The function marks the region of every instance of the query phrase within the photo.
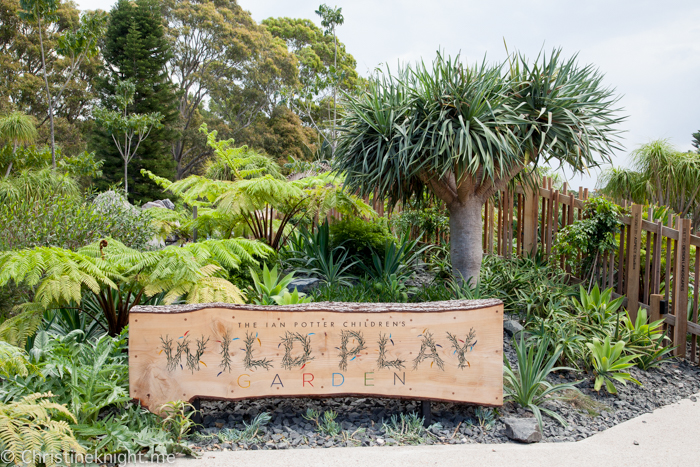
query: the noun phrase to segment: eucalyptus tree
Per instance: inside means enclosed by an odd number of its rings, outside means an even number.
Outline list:
[[[31,143],[37,138],[37,132],[33,118],[20,112],[14,112],[4,117],[0,118],[0,140],[9,141],[12,146],[12,159],[9,163],[5,174],[5,178],[9,177],[13,165],[14,159],[18,145]]]
[[[370,78],[366,91],[356,96],[346,96],[346,116],[341,124],[335,169],[346,175],[346,186],[362,195],[374,194],[393,203],[407,200],[428,190],[446,204],[450,219],[451,260],[454,274],[466,280],[478,281],[482,255],[482,207],[485,201],[517,177],[525,175],[541,162],[556,160],[578,172],[608,160],[617,143],[617,99],[612,90],[602,86],[602,75],[592,66],[579,66],[575,57],[563,60],[558,49],[547,55],[542,54],[532,63],[520,54],[511,55],[507,63],[492,65],[484,61],[480,65],[465,66],[459,60],[438,56],[430,66],[424,63],[400,68],[395,75],[388,71]]]
[[[326,34],[333,36],[334,46],[334,62],[333,73],[334,77],[333,90],[333,112],[332,135],[332,148],[334,153],[336,146],[336,132],[337,110],[336,102],[337,102],[338,77],[337,64],[337,51],[338,47],[337,43],[336,28],[344,23],[344,18],[342,14],[342,8],[332,8],[323,3],[315,13],[320,16],[322,25],[326,30]]]
[[[99,51],[97,42],[104,33],[107,21],[107,15],[103,12],[88,12],[81,15],[79,27],[75,31],[68,30],[58,38],[55,49],[51,50],[46,50],[44,39],[46,33],[45,28],[59,21],[58,11],[60,4],[60,0],[20,0],[20,18],[37,27],[41,56],[41,68],[46,92],[50,130],[50,145],[52,157],[52,167],[56,169],[54,110],[81,65],[86,59],[97,55]],[[49,82],[49,73],[47,63],[47,56],[57,55],[63,58],[69,65],[65,73],[65,79],[58,89],[52,89]]]

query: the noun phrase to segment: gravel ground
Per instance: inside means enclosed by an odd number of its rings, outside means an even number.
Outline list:
[[[532,417],[531,413],[506,402],[504,406],[492,411],[464,404],[432,402],[433,425],[412,439],[401,438],[385,431],[384,423],[401,414],[420,413],[420,402],[377,398],[333,398],[329,399],[264,399],[235,402],[201,401],[204,428],[193,447],[200,450],[243,449],[300,449],[348,446],[374,446],[407,444],[512,443],[505,435],[505,427],[501,417]],[[613,396],[602,390],[599,394],[593,390],[593,377],[585,374],[555,374],[552,383],[582,379],[578,387],[586,397],[578,397],[571,401],[552,401],[547,406],[561,415],[568,422],[566,427],[546,416],[542,442],[578,441],[627,420],[700,392],[700,368],[683,360],[673,359],[647,372],[632,367],[631,374],[644,385],[640,386],[629,383],[625,386],[618,384],[619,395]],[[309,408],[321,411],[334,410],[338,415],[336,420],[343,431],[337,436],[322,435],[316,429],[316,425],[303,417]],[[226,442],[223,436],[229,428],[241,430],[257,415],[264,412],[271,414],[271,421],[254,436],[235,442]],[[507,336],[504,340],[505,354],[513,364],[516,355]]]

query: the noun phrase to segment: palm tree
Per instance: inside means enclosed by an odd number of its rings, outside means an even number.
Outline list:
[[[12,157],[5,174],[5,178],[9,177],[14,161],[14,159],[18,145],[31,143],[37,138],[37,131],[35,127],[33,118],[20,112],[14,112],[4,117],[0,118],[0,140],[10,141],[13,146]]]
[[[557,160],[580,172],[609,159],[612,150],[616,148],[616,100],[611,89],[603,88],[601,74],[591,66],[578,67],[575,57],[562,61],[559,49],[548,55],[540,55],[533,64],[519,54],[513,54],[505,64],[464,66],[458,60],[438,56],[431,67],[424,64],[400,68],[397,74],[381,73],[370,79],[366,91],[358,96],[346,96],[346,117],[339,128],[340,138],[336,155],[336,170],[346,174],[346,185],[364,195],[372,193],[389,198],[390,203],[407,200],[427,190],[446,203],[450,218],[451,256],[453,271],[466,280],[478,281],[482,257],[482,207],[486,200],[518,176],[531,172],[530,168],[541,162]]]
[[[605,195],[618,202],[629,201],[640,204],[649,203],[669,207],[682,217],[692,217],[694,231],[700,223],[700,155],[693,152],[680,152],[666,140],[661,139],[644,144],[630,154],[631,168],[611,168],[603,172],[599,179],[597,188]]]

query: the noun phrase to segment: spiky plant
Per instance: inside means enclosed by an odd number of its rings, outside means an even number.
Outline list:
[[[254,256],[265,257],[270,253],[270,248],[259,242],[237,238],[225,240],[212,240],[188,244],[181,247],[172,246],[156,251],[141,252],[127,247],[116,240],[102,239],[75,252],[55,247],[43,247],[0,253],[0,287],[11,281],[34,288],[34,301],[24,306],[27,314],[12,319],[32,322],[30,316],[72,302],[80,306],[86,294],[93,295],[106,319],[109,335],[116,336],[128,323],[129,309],[163,293],[162,301],[169,304],[181,298],[188,303],[228,302],[233,303],[244,303],[243,293],[227,279],[226,270],[236,270],[243,261],[254,262]],[[0,336],[7,325],[17,325],[5,322],[0,328]]]
[[[460,60],[438,56],[430,66],[423,63],[399,69],[397,73],[380,73],[369,79],[366,91],[355,96],[346,96],[346,116],[341,125],[335,168],[347,176],[346,183],[352,192],[389,199],[390,203],[405,201],[427,190],[446,203],[450,219],[451,259],[454,273],[477,284],[482,258],[482,205],[524,170],[553,159],[569,166],[577,173],[608,159],[616,144],[616,124],[621,120],[615,116],[616,99],[611,91],[603,86],[601,74],[591,66],[579,66],[575,57],[564,60],[557,49],[549,55],[541,54],[533,63],[518,53],[509,56],[507,64],[466,66]]]
[[[50,398],[54,396],[50,392],[43,394],[34,394],[26,396],[21,399],[7,403],[0,402],[0,450],[4,453],[3,462],[31,467],[42,463],[48,466],[61,465],[60,460],[64,458],[69,460],[71,455],[84,453],[85,449],[77,441],[67,421],[58,419],[62,417],[76,423],[76,419],[65,406],[51,402]]]

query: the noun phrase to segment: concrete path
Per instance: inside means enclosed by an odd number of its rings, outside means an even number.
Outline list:
[[[679,402],[628,421],[576,443],[541,443],[530,445],[509,444],[501,445],[458,445],[403,447],[371,447],[250,451],[232,451],[207,453],[200,459],[177,458],[174,464],[178,467],[228,467],[232,466],[261,467],[309,467],[318,466],[331,467],[352,466],[356,467],[455,466],[482,466],[486,467],[511,466],[525,467],[534,466],[563,466],[567,467],[584,466],[606,467],[631,466],[637,467],[652,466],[700,466],[700,403],[685,399]]]

